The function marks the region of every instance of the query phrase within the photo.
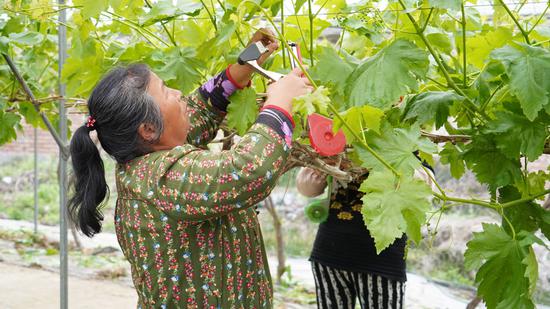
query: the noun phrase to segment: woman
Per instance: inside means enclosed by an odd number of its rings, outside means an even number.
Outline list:
[[[102,148],[117,161],[116,182],[118,195],[115,217],[116,234],[124,254],[130,263],[133,281],[138,294],[140,308],[248,308],[272,307],[272,286],[261,234],[255,211],[251,207],[269,195],[282,171],[290,150],[285,138],[292,134],[291,99],[311,91],[311,86],[297,69],[269,87],[267,100],[254,125],[231,150],[213,154],[204,147],[215,135],[225,113],[231,93],[249,83],[253,71],[246,66],[233,65],[200,87],[195,94],[182,99],[180,91],[168,87],[143,64],[122,68],[116,68],[105,76],[94,89],[88,101],[90,115],[88,123],[77,129],[71,142],[72,162],[76,179],[73,198],[69,202],[71,217],[84,234],[92,236],[101,230],[102,215],[100,209],[108,190],[105,181],[103,163],[89,133],[95,129]],[[252,41],[266,41],[271,54],[279,44],[264,35],[256,33]]]
[[[404,235],[377,255],[374,241],[364,224],[361,212],[363,193],[359,191],[360,184],[366,179],[367,174],[359,179],[355,179],[344,187],[337,184],[331,193],[329,215],[326,221],[320,224],[313,247],[310,259],[316,286],[318,308],[345,309],[353,309],[358,298],[362,309],[393,309],[403,308],[406,277],[405,247],[407,239]],[[303,168],[297,176],[297,187],[299,192],[308,197],[314,197],[322,194],[327,184],[325,176],[310,168]],[[416,176],[431,184],[429,176],[423,171],[417,171]],[[427,163],[423,162],[424,166],[431,168]]]

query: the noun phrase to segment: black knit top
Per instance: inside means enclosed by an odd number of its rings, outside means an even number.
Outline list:
[[[321,264],[343,270],[374,274],[400,281],[406,281],[406,263],[404,257],[406,242],[406,235],[396,240],[393,244],[377,255],[373,239],[363,221],[361,210],[363,193],[357,190],[364,178],[348,184],[347,188],[335,186],[332,193],[328,219],[320,224],[314,244],[310,259]]]

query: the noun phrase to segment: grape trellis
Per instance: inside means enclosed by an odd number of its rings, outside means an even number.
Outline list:
[[[483,231],[474,234],[465,254],[465,267],[477,271],[478,294],[489,308],[534,308],[533,297],[538,278],[537,261],[532,245],[547,246],[550,233],[550,212],[540,204],[549,193],[550,170],[530,171],[529,164],[550,153],[550,44],[549,1],[390,0],[386,1],[302,0],[131,1],[75,0],[69,4],[57,4],[47,0],[7,0],[0,11],[0,51],[14,66],[0,65],[0,144],[12,141],[24,122],[55,132],[53,125],[60,120],[55,103],[61,98],[84,112],[82,102],[105,71],[117,64],[139,61],[146,63],[169,85],[188,93],[209,77],[235,61],[251,33],[266,25],[274,27],[284,47],[266,64],[271,71],[287,72],[290,57],[295,57],[285,45],[288,40],[301,44],[304,61],[309,67],[307,76],[317,88],[312,94],[296,99],[294,109],[296,124],[293,158],[288,167],[310,165],[344,181],[367,170],[371,173],[360,189],[365,192],[363,216],[380,252],[405,232],[414,243],[421,242],[421,228],[428,221],[427,213],[434,211],[431,200],[436,201],[436,215],[441,216],[448,208],[471,204],[492,210],[502,218],[501,224],[484,224]],[[458,178],[470,169],[491,194],[488,200],[470,199],[453,196],[436,183],[436,191],[412,177],[414,170],[422,168],[413,151],[429,162],[436,156],[450,167],[452,176]],[[343,130],[349,144],[344,154],[328,158],[317,155],[308,144],[306,116],[314,112],[328,116]],[[258,112],[257,97],[266,90],[266,82],[257,76],[251,87],[232,96],[226,127],[241,135],[253,122]],[[58,25],[67,28],[69,47],[61,75],[67,94],[60,94],[57,88]],[[339,30],[338,42],[332,43],[321,35],[329,26]],[[57,16],[62,10],[70,13],[67,21],[58,21]],[[21,72],[18,80],[14,67]]]

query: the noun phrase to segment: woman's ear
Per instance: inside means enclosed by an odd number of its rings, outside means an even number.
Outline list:
[[[156,127],[149,123],[142,123],[138,128],[138,133],[144,141],[151,143],[155,141],[158,137],[158,133]]]

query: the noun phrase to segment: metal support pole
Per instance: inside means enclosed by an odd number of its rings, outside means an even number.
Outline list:
[[[38,130],[35,126],[34,131],[34,180],[33,184],[34,190],[34,233],[37,234],[38,232],[38,152],[37,145],[38,147],[37,140]]]
[[[67,163],[68,157],[60,146],[59,178],[60,192],[60,309],[68,309],[68,251],[67,206]],[[59,12],[58,41],[58,55],[59,95],[62,97],[59,103],[59,113],[60,119],[59,130],[59,134],[63,144],[66,144],[67,138],[67,120],[65,108],[65,101],[63,97],[65,96],[65,86],[61,81],[61,73],[66,57],[66,49],[67,45],[66,36],[66,11],[63,7]],[[65,0],[57,0],[60,6],[64,5]]]

